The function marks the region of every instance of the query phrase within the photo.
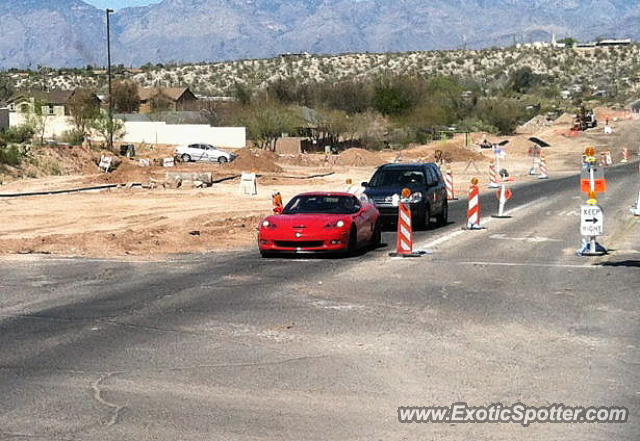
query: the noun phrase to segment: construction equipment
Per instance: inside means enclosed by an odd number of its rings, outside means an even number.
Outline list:
[[[582,105],[576,115],[573,128],[571,129],[574,131],[584,131],[588,129],[597,127],[597,118],[594,112],[590,109],[586,109],[584,105]]]

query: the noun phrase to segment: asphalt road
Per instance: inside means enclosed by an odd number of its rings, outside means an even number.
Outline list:
[[[129,262],[41,257],[0,259],[0,439],[103,440],[551,440],[637,440],[640,436],[640,353],[638,346],[640,334],[640,220],[627,212],[640,187],[636,163],[608,170],[612,190],[602,199],[608,236],[601,238],[612,254],[599,258],[578,257],[575,252],[580,245],[578,208],[582,200],[576,176],[517,186],[508,207],[513,219],[490,219],[484,231],[463,231],[467,201],[453,203],[449,227],[416,233],[417,246],[433,253],[418,259],[388,258],[389,247],[347,259],[260,259],[254,250],[239,253],[181,257],[169,262]],[[475,405],[518,402],[538,406],[560,403],[577,406],[628,406],[630,419],[624,424],[535,424],[525,428],[515,424],[399,424],[397,406],[447,405],[462,401]],[[482,197],[485,214],[496,212],[495,195]],[[387,232],[384,241],[394,243],[394,233]]]

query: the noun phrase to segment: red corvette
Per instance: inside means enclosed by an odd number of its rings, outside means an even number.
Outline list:
[[[343,252],[349,254],[365,246],[377,246],[381,239],[380,213],[372,202],[364,201],[350,193],[334,192],[314,192],[297,195],[283,208],[275,210],[276,214],[265,218],[260,226],[258,241],[260,252],[263,257],[279,252],[290,253],[325,252]]]

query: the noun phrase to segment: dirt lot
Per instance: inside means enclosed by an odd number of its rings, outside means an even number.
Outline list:
[[[373,152],[353,149],[328,158],[321,154],[278,157],[271,153],[244,150],[237,162],[223,166],[216,164],[183,164],[170,170],[159,166],[141,167],[136,161],[125,159],[117,171],[107,174],[99,173],[95,164],[96,153],[79,147],[60,147],[44,153],[63,175],[41,177],[37,169],[29,173],[36,178],[13,180],[5,174],[0,194],[71,188],[110,183],[151,183],[154,188],[120,188],[101,192],[0,199],[4,219],[0,227],[0,254],[17,253],[47,253],[104,257],[133,256],[140,258],[157,258],[176,253],[226,250],[251,245],[255,240],[257,224],[271,210],[271,192],[280,190],[285,200],[302,191],[322,189],[344,190],[347,177],[356,182],[368,180],[377,165],[393,161],[432,161],[437,149],[450,159],[457,194],[465,193],[470,178],[477,176],[484,183],[488,182],[488,165],[493,156],[490,151],[481,151],[478,145],[485,137],[492,142],[509,139],[507,160],[501,164],[518,180],[536,179],[527,175],[532,162],[527,153],[531,143],[527,138],[534,134],[553,145],[545,151],[550,176],[556,176],[578,172],[582,152],[588,144],[611,150],[615,163],[620,161],[622,146],[637,152],[638,144],[637,122],[628,120],[627,115],[611,112],[614,135],[605,135],[601,128],[576,136],[568,136],[570,118],[561,118],[559,124],[546,125],[533,122],[526,127],[526,133],[511,137],[498,138],[479,133],[470,134],[471,146],[465,146],[465,135],[460,135],[452,140],[398,151]],[[229,179],[207,188],[194,188],[188,184],[176,189],[174,185],[164,185],[167,171],[211,171],[216,179]],[[258,195],[253,197],[240,194],[237,176],[241,171],[253,171],[259,174]],[[147,146],[148,151],[140,152],[142,157],[152,158],[170,148],[156,149]],[[300,178],[333,173],[328,176],[305,179]]]

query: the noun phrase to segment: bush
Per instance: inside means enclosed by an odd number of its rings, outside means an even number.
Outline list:
[[[517,127],[527,116],[523,105],[514,100],[491,98],[480,101],[477,108],[478,116],[485,124],[495,127],[500,135],[512,135]]]
[[[36,131],[31,126],[27,125],[22,125],[9,128],[4,132],[1,136],[5,143],[16,143],[20,144],[25,143],[29,143],[32,139]]]
[[[81,145],[84,141],[85,138],[84,133],[78,130],[74,129],[72,130],[66,131],[62,134],[61,139],[62,142],[67,143],[71,145]]]
[[[0,164],[3,164],[13,166],[18,166],[22,161],[24,157],[24,154],[18,146],[10,146],[6,147],[0,147]]]

